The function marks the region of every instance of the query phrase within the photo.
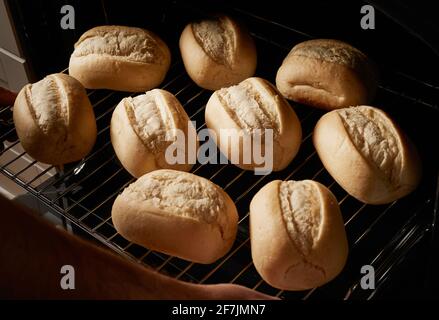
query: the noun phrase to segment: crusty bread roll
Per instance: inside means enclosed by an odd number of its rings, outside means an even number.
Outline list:
[[[243,144],[245,135],[250,135],[252,142],[257,130],[271,129],[273,133],[272,149],[273,153],[272,170],[276,171],[284,169],[292,160],[297,153],[301,142],[301,126],[297,116],[289,104],[280,94],[273,85],[263,79],[254,77],[245,80],[237,85],[215,91],[210,98],[206,106],[205,119],[207,127],[216,133],[218,146],[224,155],[230,160],[233,154],[239,154],[239,161],[231,161],[240,168],[250,170],[263,167],[265,163],[257,164],[252,156],[249,163],[245,163],[245,151],[249,153],[253,149],[245,149]],[[263,135],[261,139],[263,145],[260,150],[265,149],[265,144],[269,143]],[[238,143],[231,142],[236,140]]]
[[[116,154],[126,170],[135,177],[139,177],[148,172],[158,169],[172,169],[184,171],[189,171],[195,162],[198,143],[196,132],[185,111],[175,96],[166,90],[154,89],[139,96],[124,98],[115,109],[112,116],[110,132],[112,144]],[[179,149],[185,156],[182,163],[175,163],[166,158],[166,149],[175,142],[174,150]],[[178,139],[178,130],[184,134],[184,141]],[[195,145],[190,145],[189,138],[193,139]]]
[[[150,31],[139,28],[120,26],[99,26],[89,30],[82,35],[75,45],[75,49],[70,58],[69,74],[79,80],[88,89],[109,89],[133,92],[147,91],[159,85],[164,79],[170,65],[171,56],[167,45],[156,35]]]
[[[287,98],[302,103],[328,110],[369,103],[375,95],[377,83],[377,77],[375,67],[365,54],[348,44],[337,40],[317,39],[300,43],[293,48],[284,60],[277,74],[276,81],[277,89]]]
[[[59,165],[79,160],[90,152],[96,140],[97,132],[95,116],[90,102],[82,85],[75,79],[65,74],[52,74],[35,83],[24,86],[18,95],[14,105],[13,117],[17,134],[23,147],[30,156],[39,161],[48,164]]]
[[[323,285],[337,276],[343,268],[347,260],[348,246],[345,229],[339,207],[336,199],[329,189],[319,183],[310,180],[298,181],[285,181],[275,180],[264,186],[253,198],[250,205],[250,228],[251,250],[254,265],[261,277],[272,286],[284,290],[304,290]]]
[[[336,181],[351,195],[362,202],[370,204],[383,204],[391,202],[406,195],[416,188],[420,180],[421,174],[421,167],[419,158],[415,149],[393,121],[382,111],[376,108],[368,106],[360,106],[335,110],[324,115],[318,122],[314,130],[313,139],[314,145],[324,166]]]
[[[225,16],[220,16],[191,23],[186,26],[181,35],[179,44],[182,57],[187,73],[197,85],[203,88],[211,90],[215,90],[238,83],[247,78],[253,76],[256,68],[257,58],[256,47],[249,33],[240,25],[229,17]]]
[[[236,237],[238,217],[236,207],[228,195],[219,187],[208,180],[190,173],[163,169],[151,172],[143,176],[126,188],[115,200],[112,210],[112,220],[117,231],[128,240],[151,249],[192,261],[207,264],[215,261],[227,253],[231,247]]]

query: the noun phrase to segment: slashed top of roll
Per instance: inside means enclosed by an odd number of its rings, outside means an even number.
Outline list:
[[[41,130],[45,133],[47,133],[55,129],[66,132],[69,121],[69,109],[68,105],[69,101],[65,86],[69,84],[64,83],[62,79],[56,75],[49,75],[38,82],[28,85],[25,92],[30,112]]]
[[[354,69],[363,69],[365,64],[368,64],[368,59],[366,55],[354,47],[341,41],[326,39],[314,39],[316,40],[311,40],[300,43],[293,48],[287,57],[298,56],[302,56],[322,60],[331,63],[335,63]]]
[[[266,129],[273,129],[273,136],[276,138],[280,131],[280,121],[277,108],[277,103],[272,94],[263,86],[259,82],[264,80],[250,78],[237,85],[220,89],[216,93],[224,109],[239,127],[249,133],[253,132],[257,129],[261,130]]]
[[[165,59],[165,53],[156,39],[157,36],[147,30],[139,28],[119,26],[99,26],[85,32],[76,43],[73,56],[80,57],[95,54],[105,55],[115,57],[122,57],[127,60],[134,62],[156,64],[161,64]]]
[[[133,98],[129,97],[124,99],[124,104],[127,115],[133,129],[142,142],[152,154],[161,153],[166,147],[176,139],[176,133],[175,131],[176,125],[169,108],[174,106],[168,106],[164,100],[159,90],[155,89]]]
[[[236,31],[229,18],[223,16],[219,17],[213,18],[191,23],[191,27],[196,41],[209,57],[217,63],[223,65],[230,67],[233,62],[233,57],[236,46]]]
[[[225,227],[228,219],[224,213],[226,202],[222,194],[212,182],[189,173],[170,170],[157,170],[143,176],[129,186],[123,191],[122,196],[129,200],[140,201],[144,204],[161,210],[165,214],[179,216],[189,218],[211,224],[219,224],[221,228]]]
[[[321,203],[317,188],[310,181],[282,181],[279,186],[279,197],[282,213],[282,217],[287,229],[289,236],[297,250],[304,256],[308,255],[312,249],[319,236],[320,228],[322,219],[321,214]]]
[[[391,120],[385,116],[386,115],[372,107],[364,106],[355,107],[336,110],[350,138],[357,149],[368,162],[379,169],[384,175],[393,185],[398,186],[402,168],[401,142],[399,136],[395,127]]]

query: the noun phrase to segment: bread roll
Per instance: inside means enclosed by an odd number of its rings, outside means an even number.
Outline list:
[[[225,16],[219,16],[208,19],[188,24],[183,31],[181,35],[179,44],[182,57],[187,73],[197,85],[203,88],[211,90],[215,90],[238,83],[247,78],[253,76],[256,68],[257,58],[256,49],[252,38],[246,30],[229,17]]]
[[[287,98],[297,102],[328,110],[369,103],[375,94],[377,84],[375,67],[362,52],[348,44],[337,40],[319,39],[302,42],[295,46],[284,60],[277,73],[276,84],[280,92]]]
[[[124,98],[115,109],[112,116],[110,129],[112,145],[117,156],[126,170],[135,177],[139,177],[148,172],[158,169],[171,169],[189,171],[195,162],[198,143],[196,132],[185,111],[175,96],[165,90],[154,89],[139,96]],[[175,149],[179,149],[184,156],[183,163],[174,163],[166,158],[166,149],[175,143]],[[178,139],[178,131],[183,134],[184,141]],[[189,138],[194,140],[193,146],[189,142]]]
[[[117,231],[128,240],[151,249],[192,261],[207,264],[215,261],[227,253],[231,247],[236,237],[238,217],[236,207],[228,195],[219,187],[208,180],[189,173],[163,169],[151,172],[143,176],[126,188],[115,200],[112,210],[112,220]]]
[[[301,142],[301,125],[294,111],[273,85],[263,79],[254,77],[245,80],[237,85],[215,91],[206,105],[205,118],[207,127],[215,132],[218,139],[218,145],[223,154],[227,156],[232,163],[243,169],[251,170],[265,166],[265,162],[261,164],[256,162],[254,156],[248,161],[244,161],[246,153],[250,153],[253,148],[245,150],[244,146],[245,136],[250,136],[252,145],[259,131],[269,129],[273,132],[272,144],[263,135],[261,139],[262,145],[261,151],[265,149],[265,145],[269,145],[273,155],[266,154],[267,157],[272,156],[272,171],[283,170],[292,160],[297,153]],[[233,154],[239,154],[239,159],[232,161]]]
[[[20,91],[14,104],[13,117],[17,134],[24,149],[34,159],[47,164],[59,165],[79,160],[90,152],[95,142],[97,134],[96,122],[93,109],[82,85],[75,79],[65,74],[52,74],[33,84],[28,84]]]
[[[69,74],[79,80],[88,89],[108,89],[133,92],[146,91],[158,86],[164,79],[170,65],[170,52],[166,44],[156,35],[150,31],[138,28],[121,26],[100,26],[91,29],[84,33],[75,45],[75,49],[70,58]]]
[[[337,276],[343,268],[347,260],[348,246],[345,229],[339,207],[336,199],[329,189],[317,182],[309,180],[299,181],[285,181],[275,180],[264,186],[253,198],[250,205],[250,233],[252,258],[256,269],[263,279],[272,286],[284,290],[304,290],[323,285]]]
[[[362,202],[370,204],[382,204],[389,203],[406,195],[416,188],[421,176],[420,160],[415,149],[393,121],[382,111],[376,108],[368,106],[360,106],[332,111],[326,114],[319,120],[315,128],[313,138],[314,145],[324,166],[336,181],[351,195]]]

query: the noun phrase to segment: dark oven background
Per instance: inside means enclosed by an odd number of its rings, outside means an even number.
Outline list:
[[[97,0],[43,1],[9,0],[8,3],[22,47],[33,73],[34,81],[46,75],[66,69],[75,42],[83,32],[92,27],[104,24],[115,24],[142,27],[152,30],[164,39],[170,47],[173,54],[173,62],[179,59],[178,38],[187,22],[208,13],[225,12],[242,20],[253,34],[284,48],[290,48],[298,42],[310,38],[335,38],[349,42],[369,55],[377,64],[381,72],[381,85],[396,92],[404,99],[395,99],[392,103],[376,106],[381,107],[391,114],[415,143],[420,151],[425,173],[420,192],[435,194],[437,179],[437,157],[439,78],[437,74],[439,27],[432,2],[418,3],[414,1],[387,1],[383,4],[376,1],[369,1],[375,8],[376,30],[363,30],[360,26],[361,6],[368,3],[361,1],[272,1],[267,2],[227,1],[119,1]],[[393,275],[391,283],[381,293],[381,297],[417,297],[421,295],[434,293],[436,276],[428,270],[434,269],[430,244],[431,236],[426,236],[415,247]],[[261,50],[258,44],[258,69],[256,75],[262,75],[273,83],[275,73],[285,54],[272,55]],[[61,17],[60,8],[66,4],[72,5],[75,10],[75,30],[63,30],[60,26]],[[376,101],[385,101],[380,92]]]

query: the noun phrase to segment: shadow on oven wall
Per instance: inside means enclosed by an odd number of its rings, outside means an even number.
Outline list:
[[[166,41],[174,54],[173,59],[178,59],[178,38],[186,23],[205,14],[218,12],[233,13],[240,10],[289,27],[302,32],[312,37],[341,39],[352,44],[368,54],[378,64],[380,71],[393,70],[428,83],[436,89],[425,93],[416,87],[402,87],[404,92],[411,96],[424,98],[437,107],[439,100],[439,81],[436,68],[438,58],[438,23],[430,3],[417,4],[406,1],[387,1],[385,6],[377,1],[299,1],[286,5],[286,1],[271,1],[267,3],[243,1],[145,1],[73,0],[69,1],[39,0],[32,1],[20,0],[7,1],[24,54],[30,65],[35,81],[50,73],[59,72],[67,67],[74,44],[83,32],[97,25],[114,24],[142,27],[152,30]],[[438,158],[430,153],[437,143],[437,109],[415,110],[402,106],[397,110],[386,110],[392,115],[419,147],[424,162],[425,172],[437,172]],[[428,239],[423,239],[394,277],[393,285],[380,292],[385,297],[417,297],[426,285],[422,282],[425,262],[429,253]],[[371,3],[375,8],[375,30],[363,30],[360,25],[361,16],[360,7]],[[63,30],[60,25],[62,15],[61,8],[65,5],[71,5],[75,10],[75,30]],[[281,34],[270,35],[285,47],[291,47],[295,44],[294,40],[286,38]],[[435,189],[436,177],[426,177],[426,189]],[[382,72],[383,81],[393,82],[393,79],[386,79],[386,72]],[[423,137],[431,137],[427,144]],[[264,61],[259,60],[259,65],[263,65]],[[249,25],[250,32],[253,26]]]
[[[432,2],[419,3],[404,1],[386,1],[384,5],[377,1],[299,1],[287,3],[279,0],[266,2],[244,1],[180,1],[176,0],[146,1],[125,0],[121,1],[97,0],[37,0],[33,1],[17,0],[7,0],[14,21],[17,34],[36,78],[40,78],[49,73],[58,72],[66,67],[75,42],[83,32],[92,27],[104,24],[116,24],[143,27],[156,32],[171,46],[177,45],[179,34],[187,22],[207,12],[229,12],[237,8],[286,25],[315,37],[326,38],[337,38],[349,42],[363,50],[378,62],[397,70],[403,70],[417,78],[439,82],[431,67],[438,57],[439,49],[439,28]],[[363,30],[359,24],[362,17],[361,7],[369,3],[375,7],[375,29]],[[63,15],[60,9],[65,5],[71,5],[75,10],[75,29],[63,30],[59,24]]]

